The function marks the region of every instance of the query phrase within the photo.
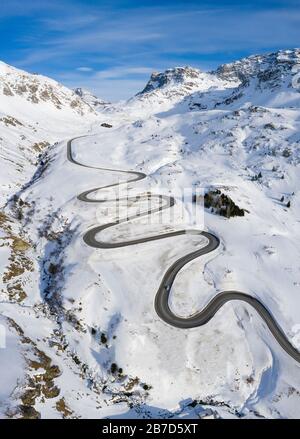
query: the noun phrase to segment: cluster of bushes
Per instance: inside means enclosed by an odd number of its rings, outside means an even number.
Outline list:
[[[232,199],[228,196],[222,193],[219,189],[207,192],[204,197],[204,204],[205,208],[210,208],[212,212],[216,213],[227,218],[238,216],[244,216],[246,211],[246,210],[242,209],[234,203]]]
[[[262,179],[262,174],[260,171],[259,174],[257,174],[251,177],[251,181],[257,181],[261,179]]]
[[[290,200],[284,205],[288,208],[292,207],[291,206],[291,201]],[[281,203],[284,203],[285,201],[285,199],[283,195],[280,200]],[[295,193],[291,194],[294,195],[294,194]]]

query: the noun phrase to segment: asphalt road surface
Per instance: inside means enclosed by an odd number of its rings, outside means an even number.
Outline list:
[[[196,230],[182,230],[161,234],[139,239],[119,242],[104,242],[99,240],[98,236],[103,230],[131,220],[170,208],[176,203],[173,197],[148,193],[138,196],[118,199],[115,201],[121,201],[125,200],[129,201],[146,200],[150,198],[158,198],[159,205],[137,215],[133,215],[110,223],[95,227],[87,231],[83,237],[85,243],[90,246],[96,248],[118,248],[176,236],[191,233],[204,236],[208,241],[207,245],[182,257],[174,262],[168,269],[164,275],[155,297],[155,309],[157,314],[164,322],[177,328],[187,329],[202,326],[212,319],[219,309],[228,301],[237,300],[245,302],[253,307],[261,317],[280,346],[295,360],[300,363],[300,353],[291,343],[271,313],[261,301],[250,295],[237,291],[224,291],[215,295],[202,310],[186,318],[181,317],[175,314],[169,307],[169,298],[174,280],[181,268],[191,261],[201,256],[211,252],[218,248],[220,241],[216,236],[208,232]],[[78,195],[78,199],[84,202],[95,203],[102,203],[110,200],[102,199],[89,198],[89,195],[102,189],[115,187],[144,179],[148,176],[142,172],[126,171],[117,169],[103,168],[89,165],[85,165],[75,160],[72,155],[72,141],[77,138],[68,141],[67,146],[67,156],[69,161],[74,164],[82,167],[114,172],[124,174],[127,178],[126,180],[105,186],[93,188]]]

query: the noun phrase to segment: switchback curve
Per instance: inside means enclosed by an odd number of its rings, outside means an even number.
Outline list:
[[[173,197],[148,193],[137,197],[127,198],[125,199],[131,201],[153,198],[154,197],[158,198],[160,202],[159,206],[148,210],[138,215],[134,215],[106,224],[100,226],[94,227],[86,232],[83,237],[85,243],[90,246],[96,248],[118,248],[190,233],[201,235],[207,239],[208,243],[207,245],[182,257],[174,262],[168,269],[164,275],[155,297],[154,305],[157,314],[164,322],[175,327],[185,329],[198,327],[203,325],[210,321],[221,307],[226,303],[230,301],[237,300],[245,302],[254,308],[266,324],[274,337],[287,354],[300,363],[300,353],[291,343],[271,313],[261,301],[251,295],[237,291],[223,291],[214,296],[202,310],[186,318],[181,317],[175,314],[169,307],[169,298],[172,286],[179,271],[189,262],[203,255],[214,251],[220,244],[218,237],[208,232],[196,230],[181,230],[148,237],[139,239],[119,242],[102,242],[97,239],[97,235],[102,231],[109,228],[145,215],[149,215],[172,207],[176,203]],[[129,171],[85,165],[73,158],[72,151],[72,141],[79,138],[79,137],[68,140],[67,145],[67,157],[70,162],[76,165],[89,168],[120,173],[128,176],[132,175],[134,177],[124,181],[90,189],[78,195],[78,199],[84,202],[95,203],[101,203],[110,200],[105,200],[89,198],[89,195],[102,189],[110,188],[144,179],[148,176],[142,172]],[[122,201],[122,198],[114,201]]]

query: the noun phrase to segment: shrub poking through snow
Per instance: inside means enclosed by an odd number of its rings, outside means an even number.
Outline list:
[[[116,363],[112,363],[111,366],[110,370],[112,374],[115,374],[117,372],[118,368],[117,364]]]
[[[211,211],[216,213],[227,218],[238,216],[244,216],[246,211],[246,210],[242,209],[234,203],[232,199],[227,195],[223,194],[220,190],[216,190],[207,192],[204,197],[204,206],[211,209]]]
[[[106,344],[107,342],[107,338],[105,334],[103,332],[101,335],[101,342],[102,344]]]

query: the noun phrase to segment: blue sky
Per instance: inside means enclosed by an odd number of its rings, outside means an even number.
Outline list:
[[[210,70],[222,63],[231,61],[255,53],[262,53],[283,48],[300,47],[300,0],[240,0],[240,2],[225,0],[204,1],[200,0],[63,0],[1,0],[0,13],[0,57],[3,61],[29,71],[41,73],[52,77],[71,87],[80,86],[88,88],[99,96],[113,101],[130,97],[143,87],[151,72],[181,65],[191,65],[204,70]]]

